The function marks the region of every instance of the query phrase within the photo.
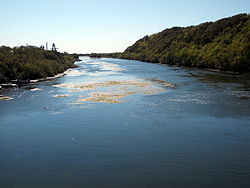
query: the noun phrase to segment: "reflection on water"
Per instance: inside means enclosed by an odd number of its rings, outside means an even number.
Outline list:
[[[249,90],[250,80],[248,75],[234,75],[153,64],[127,60],[82,58],[83,61],[77,63],[80,67],[68,70],[66,76],[45,82],[34,83],[22,88],[10,90],[0,90],[0,163],[0,187],[36,188],[53,187],[67,188],[100,187],[249,187],[250,155],[250,105]],[[11,100],[4,100],[8,96]]]
[[[191,77],[196,77],[200,80],[204,82],[209,83],[212,85],[213,85],[219,89],[219,90],[227,92],[227,93],[243,99],[249,99],[250,97],[250,74],[242,74],[244,75],[236,74],[226,74],[218,73],[206,72],[205,74],[203,70],[200,74],[198,70],[197,72],[192,72],[190,73]]]

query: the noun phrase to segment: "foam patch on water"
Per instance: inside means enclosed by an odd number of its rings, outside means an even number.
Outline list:
[[[87,75],[93,77],[101,77],[111,75],[122,74],[119,72],[114,71],[110,71],[104,72],[101,71],[97,72],[90,72],[85,75]]]
[[[53,95],[53,97],[60,98],[70,97],[72,95],[68,94],[56,94],[58,95]]]
[[[128,80],[126,77],[119,76],[119,80],[107,80],[108,75],[115,74],[124,74],[120,71],[125,71],[119,65],[111,63],[103,62],[84,62],[87,67],[92,66],[96,71],[92,72],[75,70],[70,70],[66,75],[75,75],[75,76],[84,74],[88,76],[84,81],[85,82],[56,84],[52,86],[69,90],[66,92],[74,94],[74,98],[79,98],[70,104],[76,104],[88,102],[97,103],[120,103],[124,97],[137,94],[146,95],[151,95],[166,92],[166,88],[171,88],[175,87],[175,85],[163,80],[158,79],[154,79],[148,80],[131,77],[130,76]],[[54,95],[54,97],[58,97],[62,98],[64,97],[68,97],[68,95]],[[92,79],[88,81],[88,77],[91,77]]]
[[[43,89],[37,88],[33,88],[29,90],[32,91],[38,91]]]
[[[87,101],[95,103],[118,103],[122,102],[120,100],[125,97],[137,93],[134,91],[126,91],[122,92],[94,92],[90,93],[88,98],[85,98],[77,100],[79,102],[83,102]]]
[[[89,63],[85,63],[88,64],[98,66],[101,70],[106,71],[123,71],[126,69],[122,69],[119,65],[105,62],[87,62]]]
[[[88,71],[82,71],[84,70],[78,71],[80,70],[69,69],[66,73],[67,76],[80,76],[88,73],[86,72]]]
[[[131,95],[138,94],[151,95],[161,93],[166,91],[166,87],[172,88],[173,85],[164,81],[153,82],[140,79],[136,79],[132,80],[128,80],[108,81],[95,81],[97,82],[92,81],[79,83],[57,84],[52,86],[60,88],[68,89],[68,92],[72,93],[93,91],[84,95],[79,95],[76,103],[86,102],[101,103],[120,103],[123,98]],[[164,87],[162,86],[164,82]]]
[[[133,86],[142,87],[146,87],[151,85],[151,83],[146,81],[132,80],[123,80],[121,81],[106,81],[88,82],[77,83],[61,84],[57,84],[52,86],[56,87],[69,89],[73,90],[71,89],[82,91],[94,90],[101,87],[105,87],[122,86]]]
[[[10,100],[14,98],[6,96],[2,96],[1,95],[0,100]]]
[[[51,115],[58,115],[64,113],[62,112],[51,112]]]

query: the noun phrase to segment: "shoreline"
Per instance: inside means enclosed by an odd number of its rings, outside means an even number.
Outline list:
[[[57,74],[52,77],[50,77],[42,78],[34,80],[29,80],[29,82],[25,82],[25,84],[13,84],[12,82],[8,82],[6,83],[0,84],[0,101],[7,101],[13,99],[12,97],[4,95],[5,92],[7,91],[11,91],[13,89],[21,88],[21,87],[26,85],[26,86],[30,84],[34,84],[39,82],[43,82],[51,80],[58,78],[60,78],[68,74],[72,69],[78,67],[76,66],[71,68],[70,68],[65,71],[61,73],[59,73]],[[6,85],[7,87],[2,87],[2,85]],[[11,87],[8,87],[9,85]]]
[[[239,72],[229,71],[217,69],[207,68],[203,68],[192,66],[187,66],[173,65],[160,62],[144,61],[136,59],[121,58],[111,57],[104,56],[102,57],[94,57],[89,56],[89,57],[94,59],[107,58],[117,59],[126,60],[130,60],[139,61],[145,63],[157,64],[162,65],[173,67],[178,67],[182,68],[198,70],[202,71],[206,71],[218,73],[222,73],[234,75],[247,75],[249,74],[250,76],[250,72]]]
[[[77,67],[76,65],[75,67],[69,68],[63,72],[61,73],[59,73],[51,77],[39,78],[40,79],[26,80],[12,80],[8,82],[2,83],[0,85],[0,91],[4,89],[15,88],[19,88],[25,85],[32,84],[40,82],[48,81],[53,79],[60,78],[68,74],[68,72],[72,70],[72,69]]]

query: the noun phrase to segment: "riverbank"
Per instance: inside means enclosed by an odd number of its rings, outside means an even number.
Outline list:
[[[57,78],[59,78],[65,76],[68,72],[72,70],[72,68],[69,68],[69,69],[65,71],[62,73],[56,74],[55,76],[43,78],[31,80],[12,80],[9,82],[4,83],[0,84],[0,89],[2,88],[6,88],[21,87],[23,85],[28,85],[26,84],[41,82],[51,80]]]
[[[51,77],[42,78],[34,80],[23,80],[21,81],[15,80],[11,82],[0,84],[0,100],[10,100],[14,98],[7,96],[4,95],[4,94],[6,90],[13,88],[18,88],[29,85],[30,84],[34,84],[39,82],[43,82],[58,78],[60,78],[68,74],[72,69],[73,68],[69,68],[69,69],[63,72]],[[31,88],[33,91],[37,89],[38,88]]]

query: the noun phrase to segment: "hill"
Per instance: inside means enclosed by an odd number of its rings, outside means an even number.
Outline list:
[[[196,26],[184,27],[174,27],[150,36],[146,36],[138,41],[133,45],[127,48],[123,53],[117,54],[110,54],[111,57],[130,59],[166,64],[193,67],[216,69],[225,71],[244,72],[250,72],[250,15],[246,14],[240,14],[232,17],[222,19],[215,22],[207,22]]]

